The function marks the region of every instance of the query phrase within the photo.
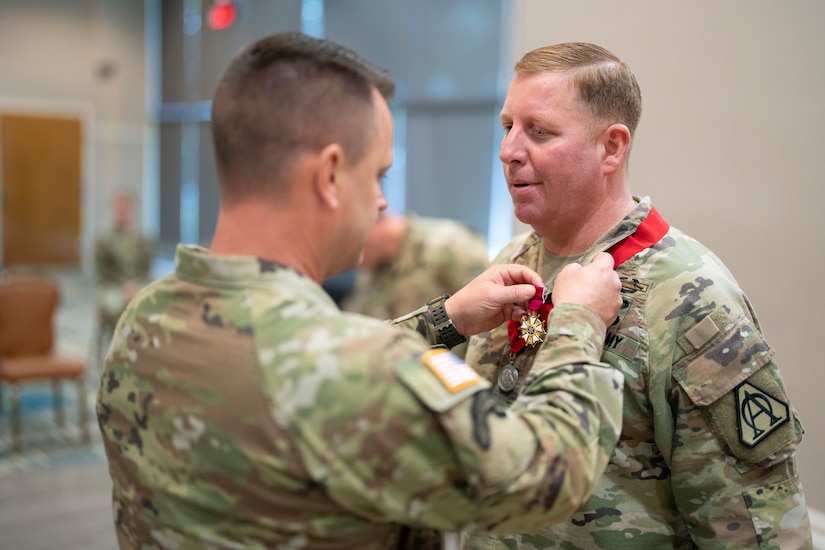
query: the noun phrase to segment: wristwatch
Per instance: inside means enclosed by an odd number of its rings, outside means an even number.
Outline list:
[[[429,301],[427,305],[432,316],[434,325],[439,338],[443,344],[449,348],[452,348],[466,341],[466,337],[460,334],[447,314],[444,307],[444,303],[451,295],[446,293],[441,296]]]

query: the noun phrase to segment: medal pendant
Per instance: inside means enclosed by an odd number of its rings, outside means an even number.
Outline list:
[[[519,376],[519,374],[512,361],[505,366],[501,370],[498,377],[497,384],[498,388],[503,392],[509,392],[516,388]]]
[[[531,311],[530,313],[522,318],[519,328],[520,337],[524,340],[526,345],[533,346],[543,341],[543,338],[546,333],[541,319],[537,311]]]

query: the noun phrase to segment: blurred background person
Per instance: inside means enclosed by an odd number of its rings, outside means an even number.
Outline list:
[[[380,216],[365,248],[361,267],[356,271],[353,287],[341,299],[341,309],[383,319],[393,319],[411,311],[434,296],[454,293],[490,266],[486,240],[464,224],[451,219],[419,216],[414,214],[402,214],[385,211]],[[466,346],[462,345],[452,351],[461,353]]]
[[[115,194],[113,202],[113,226],[111,230],[98,236],[95,245],[95,272],[97,284],[97,300],[98,322],[96,340],[98,359],[111,336],[118,318],[127,304],[141,287],[150,282],[154,243],[134,224],[135,202],[134,196],[129,191],[121,190]]]

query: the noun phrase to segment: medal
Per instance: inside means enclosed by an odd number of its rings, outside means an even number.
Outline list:
[[[522,317],[521,323],[519,327],[519,336],[523,339],[525,344],[529,346],[533,346],[538,343],[541,343],[546,332],[544,328],[542,320],[539,315],[538,311],[530,311],[529,314]]]
[[[512,320],[508,321],[508,330],[511,346],[511,353],[518,353],[526,346],[532,347],[542,342],[547,333],[545,326],[549,311],[554,307],[549,301],[550,293],[546,287],[536,287],[536,292],[534,297],[527,302],[527,313],[518,321]]]
[[[500,369],[497,381],[497,386],[500,391],[506,393],[513,391],[518,386],[519,373],[514,364],[516,356],[527,346],[532,347],[542,342],[546,334],[545,323],[549,312],[552,307],[552,303],[546,303],[549,297],[549,291],[545,288],[536,286],[536,292],[534,297],[528,301],[527,306],[528,313],[523,316],[520,321],[508,320],[508,334],[510,342],[510,355],[508,363]]]
[[[497,382],[498,388],[503,392],[509,392],[516,388],[519,375],[517,370],[512,362],[510,362],[504,367],[500,371]]]
[[[527,302],[528,313],[523,316],[519,322],[513,319],[507,321],[507,331],[510,343],[510,355],[508,364],[501,368],[498,375],[497,386],[500,391],[506,393],[513,391],[518,384],[519,373],[514,364],[515,357],[528,346],[532,347],[542,342],[547,333],[545,326],[550,312],[553,308],[550,287],[535,286],[535,296]],[[631,257],[659,242],[668,232],[669,226],[653,207],[632,235],[615,244],[607,250],[614,258],[614,267],[618,266]]]

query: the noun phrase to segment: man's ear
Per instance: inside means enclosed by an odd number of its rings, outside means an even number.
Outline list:
[[[624,165],[626,156],[630,146],[631,138],[629,129],[623,124],[614,124],[607,128],[602,137],[604,150],[604,157],[603,161],[604,173],[608,175],[615,173],[620,167]]]
[[[333,209],[337,209],[340,203],[342,191],[340,177],[341,168],[344,162],[343,151],[340,145],[336,143],[332,143],[323,148],[318,154],[316,158],[316,168],[313,183],[316,192],[322,203]]]

